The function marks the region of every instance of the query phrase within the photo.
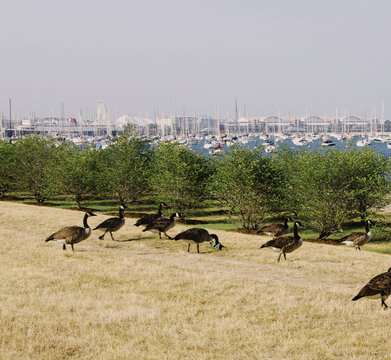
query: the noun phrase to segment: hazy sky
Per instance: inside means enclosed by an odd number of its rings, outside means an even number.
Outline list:
[[[335,114],[336,109],[359,116],[372,115],[375,108],[380,119],[384,100],[386,118],[391,119],[391,2],[387,0],[243,0],[239,1],[219,0],[155,0],[123,1],[73,0],[0,0],[0,111],[8,117],[8,98],[12,99],[14,116],[28,116],[59,115],[64,102],[66,116],[76,116],[83,108],[83,115],[90,114],[99,100],[104,100],[112,117],[126,113],[138,116],[153,116],[157,110],[172,114],[215,113],[234,113],[234,102],[237,97],[241,113],[246,104],[249,116],[270,114],[293,115],[315,114],[323,116]]]

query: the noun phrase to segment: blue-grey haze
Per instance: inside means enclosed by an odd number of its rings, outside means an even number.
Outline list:
[[[99,100],[104,99],[112,117],[126,113],[133,115],[153,117],[156,112],[170,114],[217,113],[234,113],[234,100],[238,98],[239,110],[243,113],[245,104],[249,115],[254,116],[274,113],[299,115],[312,114],[332,116],[337,110],[360,116],[381,115],[383,101],[385,105],[385,118],[391,119],[391,49],[389,45],[391,2],[386,0],[257,0],[234,1],[230,0],[156,0],[134,1],[70,0],[66,1],[46,0],[2,0],[0,23],[0,110],[6,117],[8,113],[8,98],[12,99],[14,116],[30,116],[59,115],[64,102],[65,116],[75,116],[81,111],[89,116]]]

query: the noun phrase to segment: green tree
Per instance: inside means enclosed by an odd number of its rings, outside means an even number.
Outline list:
[[[173,207],[184,213],[189,209],[201,206],[204,200],[208,199],[209,191],[209,183],[210,177],[213,171],[213,167],[210,159],[198,154],[184,146],[176,144],[160,144],[155,148],[154,155],[152,183],[152,187],[154,195],[158,201],[164,201]]]
[[[368,149],[360,150],[352,148],[345,149],[330,149],[326,150],[316,149],[311,151],[283,152],[278,155],[286,170],[289,183],[285,188],[288,208],[293,211],[312,228],[320,233],[319,237],[324,238],[341,228],[342,224],[358,215],[365,219],[370,208],[384,206],[388,201],[386,195],[389,189],[389,177],[390,169],[388,160]]]
[[[390,191],[390,186],[391,164],[389,159],[374,150],[367,147],[360,149],[356,149],[352,147],[345,153],[345,161],[351,199],[350,207],[355,216],[359,216],[364,221],[368,216],[370,212],[383,207],[390,203],[390,198],[388,195]]]
[[[0,141],[0,197],[2,197],[8,192],[12,191],[15,187],[15,176],[14,172],[15,166],[13,146],[12,144],[6,141]]]
[[[96,155],[96,165],[98,172],[96,179],[96,188],[98,193],[102,196],[116,197],[120,203],[130,201],[135,202],[150,192],[150,178],[152,170],[152,165],[151,161],[152,153],[149,142],[145,140],[138,139],[131,126],[124,129],[124,132],[117,137],[114,144],[100,151]]]
[[[69,144],[63,144],[59,149],[55,162],[48,172],[51,179],[50,188],[52,194],[58,194],[71,195],[80,210],[82,201],[93,191],[95,173],[93,152],[97,150],[90,148],[86,148],[82,150]]]
[[[34,196],[38,203],[42,203],[46,200],[49,193],[50,183],[51,180],[48,171],[55,160],[57,149],[53,142],[45,139],[37,135],[27,136],[28,137],[18,139],[14,145],[15,165],[14,169],[15,179],[15,184],[18,190],[29,192]]]
[[[281,191],[284,186],[285,178],[280,164],[271,157],[264,157],[263,149],[257,148],[252,150],[247,147],[242,148],[238,147],[234,147],[231,151],[222,155],[221,159],[216,162],[217,170],[214,181],[216,197],[226,203],[232,216],[238,218],[241,226],[247,229],[257,229],[260,224],[264,221],[265,217],[281,210],[283,200]]]

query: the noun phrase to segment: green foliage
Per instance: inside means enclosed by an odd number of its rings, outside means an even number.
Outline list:
[[[105,149],[98,152],[95,160],[98,171],[96,179],[96,191],[103,197],[105,196],[116,197],[120,203],[130,201],[134,202],[149,193],[150,187],[150,178],[152,171],[152,165],[151,161],[152,151],[148,141],[138,139],[133,132],[132,127],[128,127],[119,135],[114,144]]]
[[[350,194],[352,201],[350,205],[351,210],[355,216],[359,216],[363,221],[367,218],[370,212],[376,209],[380,209],[390,203],[390,199],[387,195],[390,190],[390,186],[391,164],[389,159],[373,150],[367,147],[360,150],[351,147],[345,157]]]
[[[93,160],[94,158],[92,153],[96,150],[89,148],[81,150],[69,144],[64,144],[59,147],[55,163],[50,168],[48,171],[51,181],[50,188],[52,194],[56,194],[72,195],[79,208],[81,208],[81,203],[93,190],[93,186],[95,174]]]
[[[188,209],[201,206],[203,201],[208,197],[209,182],[213,169],[210,158],[205,158],[184,146],[177,144],[160,144],[154,151],[154,157],[152,183],[153,194],[157,201],[164,201],[172,207],[177,209],[183,213]]]
[[[16,190],[30,192],[39,203],[43,203],[49,194],[50,183],[51,181],[48,170],[55,161],[57,154],[57,149],[52,141],[43,138],[37,135],[27,136],[28,137],[18,139],[14,145],[14,154],[15,164],[13,172],[15,177]]]
[[[0,197],[2,197],[8,192],[12,191],[15,187],[15,180],[14,175],[15,161],[14,156],[13,145],[6,141],[0,141]]]
[[[336,149],[304,151],[300,150],[296,152],[284,149],[277,156],[288,173],[289,184],[285,189],[286,203],[290,210],[294,212],[312,228],[320,232],[320,238],[326,237],[332,233],[341,229],[343,223],[359,215],[364,219],[368,216],[368,211],[372,208],[384,206],[388,201],[389,181],[390,167],[389,161],[380,155],[369,149],[357,149],[350,147],[343,150]]]
[[[217,170],[215,178],[215,193],[217,198],[225,202],[229,208],[231,215],[238,218],[242,226],[247,229],[251,228],[256,229],[269,214],[279,211],[281,207],[282,197],[281,189],[284,183],[284,178],[280,164],[276,162],[273,158],[263,156],[263,150],[258,148],[253,150],[247,147],[242,148],[238,147],[234,147],[230,152],[224,154],[217,162]]]

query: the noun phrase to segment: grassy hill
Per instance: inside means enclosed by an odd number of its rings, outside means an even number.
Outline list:
[[[81,212],[0,202],[0,359],[259,359],[387,359],[391,351],[390,334],[391,311],[382,311],[379,300],[362,299],[355,303],[350,300],[368,280],[391,266],[391,258],[387,255],[327,245],[308,243],[277,264],[277,253],[258,247],[269,238],[214,230],[227,249],[219,252],[205,244],[200,244],[201,254],[187,253],[187,244],[180,241],[158,240],[156,236],[133,226],[134,221],[127,219],[126,225],[115,236],[120,241],[98,240],[99,233],[93,232],[90,238],[75,246],[74,254],[70,249],[63,251],[61,245],[55,242],[44,243],[44,238],[62,226],[83,223]],[[107,217],[101,215],[88,219],[93,227]],[[186,227],[178,226],[168,232],[173,235]]]

